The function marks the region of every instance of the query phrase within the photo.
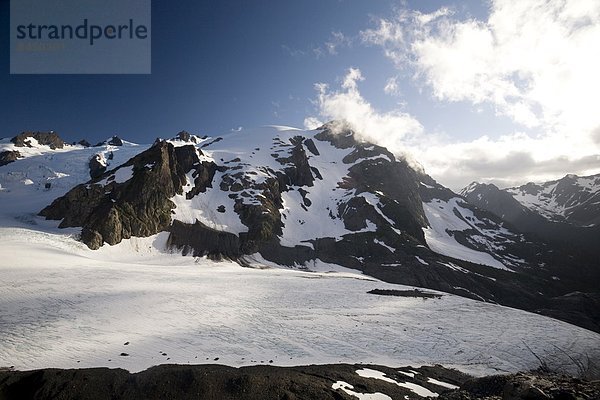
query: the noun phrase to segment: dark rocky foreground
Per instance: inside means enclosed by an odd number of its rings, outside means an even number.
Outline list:
[[[335,364],[290,367],[256,366],[236,368],[219,365],[160,365],[138,373],[132,374],[124,370],[103,368],[66,370],[52,369],[29,371],[0,371],[0,399],[229,399],[353,399],[357,398],[342,389],[332,389],[333,384],[341,380],[352,386],[351,391],[362,394],[383,393],[393,399],[418,399],[423,398],[409,389],[387,381],[358,375],[356,371],[365,368],[379,371],[397,382],[415,384],[439,395],[438,399],[600,399],[600,381],[590,381],[538,372],[534,372],[473,378],[458,371],[436,366],[415,368],[407,367],[395,369],[383,366]],[[456,390],[441,386],[440,382],[460,387]]]

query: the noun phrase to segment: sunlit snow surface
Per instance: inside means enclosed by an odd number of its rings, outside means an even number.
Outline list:
[[[459,202],[460,198],[454,198],[446,202],[436,199],[428,203],[423,203],[423,207],[428,221],[431,226],[423,230],[428,246],[435,252],[455,258],[510,271],[507,267],[488,253],[477,251],[462,245],[454,237],[452,232],[466,230],[475,228],[475,223],[467,223],[464,219],[457,217],[457,211],[459,215],[466,214],[473,221],[477,220],[471,211],[460,206]],[[480,236],[484,242],[495,242],[485,236],[493,236],[498,232],[484,233],[479,229]]]
[[[526,345],[551,365],[573,367],[565,354],[575,357],[585,353],[593,358],[600,357],[600,335],[556,320],[521,311],[447,295],[439,299],[420,299],[366,294],[370,289],[404,289],[404,286],[387,284],[361,275],[345,273],[311,273],[280,269],[249,269],[228,262],[218,263],[172,254],[159,254],[166,238],[164,233],[153,238],[127,240],[121,244],[94,252],[67,236],[20,228],[0,228],[0,366],[14,366],[18,369],[53,367],[66,368],[108,366],[137,371],[162,363],[218,363],[238,366],[272,362],[276,366],[314,363],[361,362],[394,366],[438,363],[478,374],[534,368],[538,362]]]
[[[407,289],[403,286],[388,284],[319,261],[307,266],[316,273],[274,268],[248,269],[229,262],[218,263],[163,252],[167,234],[144,239],[135,238],[93,252],[69,235],[76,235],[80,229],[57,230],[58,221],[45,221],[35,214],[71,187],[89,180],[88,160],[98,153],[114,155],[107,169],[112,170],[147,147],[127,144],[122,147],[105,146],[85,149],[75,145],[56,152],[42,147],[22,150],[28,157],[0,168],[0,365],[24,369],[51,367],[76,368],[106,366],[138,371],[160,363],[219,363],[236,366],[257,364],[290,365],[317,363],[370,363],[394,366],[438,363],[476,374],[536,368],[539,362],[528,347],[551,366],[578,372],[567,354],[575,359],[585,355],[594,360],[600,359],[600,335],[542,316],[445,294],[439,299],[423,299],[366,294],[373,289]],[[269,151],[244,154],[249,145],[240,139],[218,142],[229,150],[204,149],[205,157],[229,160],[236,154],[262,166],[275,162],[269,153],[273,144],[256,140],[255,146]],[[283,199],[291,245],[310,237],[305,225],[290,223],[301,209],[293,205],[300,201],[290,196]],[[310,190],[309,196],[326,222],[326,208],[346,193],[334,193],[320,180]],[[196,213],[192,202],[187,210],[180,201],[175,216],[183,218],[210,218],[214,215]],[[342,156],[327,144],[317,143],[324,158]],[[234,231],[242,228],[231,218],[212,221]],[[336,162],[332,178],[337,181],[349,167]],[[128,179],[130,170],[115,171],[115,179]],[[259,257],[253,257],[256,267],[265,267]],[[2,143],[1,149],[9,149],[13,144]]]

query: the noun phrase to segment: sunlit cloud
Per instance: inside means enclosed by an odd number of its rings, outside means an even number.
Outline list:
[[[365,79],[360,70],[355,68],[349,68],[343,79],[340,90],[332,90],[327,84],[321,83],[315,85],[317,96],[316,104],[319,118],[313,117],[309,122],[316,120],[337,120],[346,122],[357,132],[358,136],[364,140],[377,143],[401,154],[404,148],[423,134],[423,127],[417,119],[407,113],[397,110],[389,112],[379,112],[361,95],[358,84]]]
[[[451,8],[442,8],[429,14],[406,10],[399,10],[394,17],[375,21],[373,27],[360,33],[363,43],[381,48],[402,76],[411,76],[410,84],[429,89],[433,102],[460,102],[472,105],[474,111],[490,105],[498,117],[507,117],[514,122],[514,129],[501,136],[481,132],[481,138],[467,141],[426,131],[415,117],[401,110],[381,112],[375,109],[361,94],[358,85],[364,79],[359,70],[350,69],[343,80],[341,90],[332,90],[324,84],[317,85],[317,109],[319,119],[346,119],[365,136],[399,153],[408,153],[425,167],[426,171],[445,184],[456,190],[474,180],[498,183],[503,186],[556,178],[567,173],[588,174],[600,172],[600,86],[600,53],[597,49],[600,42],[600,2],[581,0],[554,1],[532,0],[519,1],[495,0],[490,3],[489,16],[484,20],[458,18]],[[387,94],[397,93],[403,83],[392,77],[382,90]]]
[[[321,83],[314,85],[317,93],[315,102],[318,116],[306,117],[304,124],[306,128],[313,129],[321,125],[323,121],[335,120],[344,121],[363,139],[386,147],[398,156],[405,157],[414,168],[424,170],[442,183],[457,191],[472,181],[490,182],[505,187],[532,181],[544,181],[572,172],[584,175],[600,172],[600,154],[586,146],[587,137],[576,138],[558,133],[551,135],[534,136],[524,132],[518,132],[494,138],[484,135],[473,141],[457,141],[438,133],[426,132],[418,119],[408,113],[397,110],[383,112],[376,109],[360,92],[359,84],[365,79],[359,69],[350,68],[342,80],[339,90],[332,89],[329,85]]]
[[[384,88],[384,92],[389,95],[398,96],[401,94],[397,77],[392,77],[387,80],[385,85]]]
[[[596,1],[578,0],[555,1],[535,0],[514,1],[506,0],[493,0],[487,20],[457,20],[450,9],[444,8],[430,14],[404,10],[398,12],[395,18],[378,20],[375,28],[360,32],[364,42],[382,47],[385,54],[400,68],[410,67],[419,81],[430,87],[435,98],[444,101],[463,101],[475,104],[488,103],[494,106],[498,114],[507,116],[527,128],[540,127],[546,130],[567,130],[579,132],[574,134],[588,134],[600,125],[600,114],[596,110],[600,95],[600,54],[597,50],[600,39],[600,3]]]

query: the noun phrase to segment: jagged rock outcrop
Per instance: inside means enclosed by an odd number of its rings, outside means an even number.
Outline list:
[[[136,156],[124,164],[92,180],[86,184],[78,185],[39,213],[49,219],[62,220],[59,227],[82,227],[82,240],[91,248],[97,248],[104,242],[112,245],[132,236],[149,236],[167,229],[171,223],[171,210],[175,206],[169,199],[175,195],[182,193],[182,187],[186,182],[186,174],[194,167],[198,175],[202,175],[204,167],[199,161],[196,149],[192,146],[175,147],[167,142],[158,142],[148,150]]]
[[[184,142],[195,143],[193,144],[198,143],[198,141],[197,137],[184,130],[182,131],[181,131],[175,136],[174,140],[179,140]]]
[[[109,139],[107,143],[108,145],[117,146],[123,146],[123,141],[116,135]]]
[[[276,160],[284,166],[285,179],[281,175],[280,184],[287,186],[313,186],[314,179],[303,144],[305,139],[301,136],[295,136],[289,140],[293,146],[292,148],[289,157],[277,157]]]
[[[98,147],[106,145],[117,146],[123,146],[124,143],[123,143],[122,139],[115,135],[113,136],[107,140],[98,143],[94,145],[94,147]]]
[[[107,167],[106,162],[102,154],[97,154],[91,158],[88,164],[89,168],[89,173],[91,178],[94,179],[99,177],[106,172]]]
[[[76,143],[82,146],[87,148],[90,147],[91,147],[91,145],[87,140],[83,139]]]
[[[38,144],[43,145],[47,145],[52,149],[63,148],[65,144],[58,134],[52,131],[50,132],[23,132],[16,136],[11,139],[11,142],[15,144],[15,146],[20,147],[30,147],[32,146],[31,142],[28,138],[32,138],[36,140]]]
[[[6,151],[0,152],[0,166],[3,166],[15,161],[19,158],[22,157],[19,151],[14,150],[16,151]]]

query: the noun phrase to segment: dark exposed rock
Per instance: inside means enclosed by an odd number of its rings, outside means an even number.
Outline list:
[[[323,179],[322,175],[321,175],[319,170],[315,167],[310,166],[311,170],[316,178],[320,180],[324,180]]]
[[[220,365],[159,365],[138,373],[130,373],[124,370],[104,368],[63,370],[53,369],[29,371],[0,371],[0,399],[107,399],[151,400],[156,399],[278,399],[314,400],[329,399],[355,399],[345,391],[331,387],[338,381],[346,382],[354,387],[354,391],[366,394],[380,392],[394,399],[421,398],[411,390],[394,383],[358,375],[355,371],[365,368],[379,371],[397,382],[406,382],[418,385],[438,394],[438,400],[536,400],[600,399],[600,382],[536,372],[489,376],[474,378],[455,370],[438,366],[392,368],[378,365],[332,364],[288,367],[261,365],[237,368]],[[459,387],[452,389],[432,383],[429,378]],[[410,373],[412,377],[398,371]]]
[[[56,132],[23,132],[18,135],[12,138],[11,141],[13,143],[18,147],[31,147],[28,138],[33,138],[41,145],[47,145],[52,149],[63,148],[65,143]]]
[[[417,289],[411,290],[404,290],[374,289],[367,292],[367,293],[371,294],[389,296],[405,297],[426,298],[439,298],[443,296],[435,293],[425,292]]]
[[[170,233],[167,246],[182,250],[184,255],[192,255],[196,257],[207,256],[212,259],[219,259],[223,257],[236,260],[241,254],[240,249],[240,242],[237,235],[227,232],[215,230],[206,226],[198,221],[194,224],[188,224],[175,220],[168,230]]]
[[[139,154],[124,164],[94,179],[87,184],[78,185],[62,197],[58,199],[39,213],[48,219],[61,220],[59,227],[83,227],[82,240],[91,248],[97,248],[104,242],[112,245],[132,236],[149,236],[166,229],[171,224],[171,209],[175,206],[169,199],[176,194],[181,194],[183,186],[186,182],[186,173],[195,168],[200,177],[205,164],[200,164],[196,150],[193,146],[185,146],[177,148],[166,142],[158,142],[149,149]],[[118,183],[110,180],[117,170],[130,167],[133,172],[131,178],[124,182]],[[201,185],[208,182],[200,180]],[[146,165],[154,165],[148,169]]]
[[[300,136],[296,136],[291,139],[293,146],[290,157],[277,158],[278,162],[286,166],[284,169],[285,174],[288,178],[286,184],[293,186],[313,186],[314,177],[313,178],[308,158],[304,149],[303,144],[304,138]]]
[[[109,145],[116,146],[123,146],[123,142],[117,135],[114,136],[108,140],[107,144]]]
[[[305,141],[304,139],[304,144],[309,151],[314,155],[320,155],[320,154],[313,140],[311,139],[306,139]]]
[[[0,166],[3,166],[15,161],[22,156],[21,155],[18,151],[14,150],[16,151],[6,151],[0,152]]]
[[[127,399],[131,400],[174,399],[247,399],[339,400],[355,398],[342,390],[331,387],[336,381],[344,381],[353,385],[358,392],[365,393],[381,392],[399,400],[415,394],[408,389],[382,380],[358,376],[356,370],[363,368],[374,368],[399,381],[412,381],[433,391],[442,393],[448,390],[429,383],[426,378],[431,376],[444,381],[459,384],[470,377],[456,371],[440,367],[410,368],[419,372],[418,378],[409,378],[388,367],[368,365],[335,364],[288,367],[276,367],[271,365],[261,365],[237,368],[219,365],[160,365],[138,373],[131,374],[124,370],[103,368],[71,370],[52,369],[33,371],[0,371],[0,399],[47,399],[51,398],[92,400],[99,399]]]
[[[88,148],[86,147],[91,147],[91,145],[87,140],[83,139],[76,143],[82,146]]]
[[[555,246],[563,247],[567,246],[575,248],[566,250],[575,253],[583,251],[597,258],[600,253],[600,192],[587,191],[576,185],[573,176],[567,176],[561,180],[549,182],[542,185],[531,183],[515,188],[501,190],[493,184],[482,184],[474,183],[470,185],[461,192],[467,200],[478,207],[489,211],[509,222],[522,232],[533,234]],[[559,208],[563,207],[569,211],[566,216],[556,215],[549,219],[523,205],[512,196],[511,192],[521,192],[533,196],[539,195],[546,187],[554,187],[552,194],[554,201]],[[585,178],[596,178],[600,186],[600,175]]]
[[[196,140],[189,132],[185,131],[181,131],[176,135],[176,139],[186,142],[189,142],[196,143]]]
[[[218,137],[213,140],[209,142],[205,143],[201,146],[202,148],[210,146],[210,145],[218,142],[223,140],[223,138],[222,137]]]
[[[322,131],[315,135],[315,139],[328,142],[340,149],[346,149],[360,144],[360,141],[356,140],[355,133],[350,127],[340,127],[338,123],[333,122],[324,125],[318,129]]]
[[[88,166],[89,164],[89,173],[91,178],[94,179],[99,177],[106,172],[107,167],[103,161],[103,157],[99,154],[95,154],[90,160]]]
[[[378,196],[381,206],[380,211],[387,217],[394,222],[394,228],[404,231],[421,242],[425,242],[422,230],[426,223],[417,180],[414,172],[404,160],[392,162],[384,158],[368,159],[352,166],[349,171],[349,177],[352,181],[351,186],[356,189],[357,195],[364,192],[373,193],[382,193]]]
[[[448,392],[440,396],[440,400],[446,399],[451,400],[491,399],[514,400],[541,400],[592,399],[600,398],[600,381],[590,381],[559,375],[533,371],[534,372],[492,376],[471,379],[461,385],[459,390]]]

